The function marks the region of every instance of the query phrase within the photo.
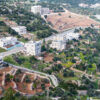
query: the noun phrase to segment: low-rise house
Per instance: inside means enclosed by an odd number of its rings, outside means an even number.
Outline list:
[[[0,47],[5,49],[8,50],[13,49],[13,48],[22,46],[20,42],[18,41],[16,37],[4,37],[0,39]]]
[[[41,54],[41,41],[30,41],[27,43],[25,43],[24,48],[25,46],[25,51],[27,55],[33,55],[37,56]]]
[[[52,40],[57,41],[66,41],[66,35],[59,34],[55,35],[52,39]]]
[[[50,14],[50,12],[49,8],[42,8],[41,13],[43,15]]]
[[[66,42],[64,41],[52,41],[52,44],[51,42],[50,47],[58,50],[64,50],[66,47]]]
[[[11,28],[16,31],[16,33],[17,31],[19,35],[22,35],[27,33],[26,27],[24,26],[16,26]]]
[[[79,33],[76,33],[72,32],[66,35],[66,40],[70,40],[74,39],[78,40],[79,38]]]
[[[86,96],[87,94],[87,90],[79,90],[77,91],[79,96]]]

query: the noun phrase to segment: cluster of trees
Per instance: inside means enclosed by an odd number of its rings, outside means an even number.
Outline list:
[[[33,13],[29,12],[22,8],[18,7],[13,7],[13,8],[9,6],[4,6],[6,7],[3,6],[1,7],[0,8],[0,14],[6,16],[11,20],[15,21],[18,25],[22,25],[27,27],[27,30],[33,33],[36,33],[37,37],[40,38],[44,38],[49,36],[53,34],[54,33],[56,33],[56,31],[50,28],[46,23],[41,17],[39,14],[35,15]],[[11,28],[10,31],[12,34]],[[15,31],[14,33],[16,34]]]
[[[80,90],[83,89],[83,90],[87,90],[88,97],[89,95],[90,97],[93,96],[91,97],[96,96],[96,90],[98,87],[98,83],[95,81],[90,80],[93,79],[91,77],[89,78],[85,76],[82,76],[81,81],[82,79],[82,84],[79,88]]]
[[[63,76],[66,77],[74,77],[75,76],[73,71],[67,70],[69,69],[64,69],[63,72]]]
[[[81,0],[76,0],[78,1],[72,0],[43,0],[41,1],[46,1],[56,3],[60,4],[58,3],[68,3],[74,6],[80,4],[81,3],[92,4],[99,3],[100,1],[98,0],[83,0],[85,1]]]
[[[33,68],[31,67],[35,65],[34,64],[38,63],[38,61],[34,56],[26,57],[22,55],[18,54],[10,56],[4,58],[4,61],[14,64],[26,67],[27,68]]]
[[[92,4],[99,3],[100,1],[98,0],[88,0],[82,1],[84,0],[80,0],[74,1],[76,0],[69,0],[71,1],[67,0],[40,0],[44,2],[45,1],[49,2],[49,3],[53,2],[51,3],[59,3],[57,4],[62,3],[68,3],[72,5],[78,5],[80,3]],[[1,0],[1,2],[6,2],[4,1],[9,2],[19,2],[19,0]],[[20,0],[24,2],[24,1],[28,1],[26,0]],[[29,0],[32,1],[34,0]]]
[[[42,2],[38,3],[38,4],[44,7],[48,7],[49,9],[54,11],[55,12],[64,12],[64,10],[62,6],[57,2],[58,3],[46,2]]]
[[[57,7],[55,6],[55,7],[51,7],[55,9],[55,11],[58,11],[56,9],[57,8],[59,11],[63,11],[63,9],[61,8],[60,7],[64,3],[64,4],[67,4],[67,6],[66,5],[63,6],[69,10],[76,13],[79,13],[84,15],[85,14],[85,15],[95,15],[95,14],[100,14],[100,12],[99,11],[100,9],[89,8],[88,6],[87,8],[82,8],[82,7],[79,7],[79,5],[80,3],[85,3],[90,5],[90,4],[96,4],[96,3],[100,3],[100,1],[99,0],[76,0],[76,1],[75,0],[42,0],[42,1],[47,1],[48,3],[47,4],[52,5],[53,4],[53,5],[59,5],[59,7]],[[44,2],[43,5],[44,5]],[[56,7],[56,8],[55,7]]]
[[[21,94],[17,92],[17,93],[11,88],[9,88],[6,92],[5,90],[4,97],[0,98],[0,100],[47,100],[46,96],[35,96],[28,98],[26,96],[22,96]],[[48,100],[51,100],[49,97]]]
[[[0,21],[0,32],[7,32],[13,36],[18,36],[18,33],[11,28],[6,25],[3,21]]]
[[[46,31],[46,29],[44,30],[40,31],[42,30],[38,31],[37,32],[37,36],[39,39],[47,37],[52,35],[54,31],[52,30],[47,29]]]

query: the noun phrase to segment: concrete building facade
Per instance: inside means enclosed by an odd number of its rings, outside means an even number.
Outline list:
[[[31,7],[31,12],[35,14],[45,15],[50,13],[50,12],[49,8],[43,8],[42,6],[38,5],[34,6]]]
[[[66,47],[66,42],[64,41],[52,41],[52,43],[50,45],[51,48],[59,50],[64,50]]]
[[[16,31],[16,33],[17,31],[19,35],[22,35],[27,33],[27,30],[25,26],[16,26],[11,28]]]
[[[36,42],[32,41],[27,42],[29,43],[25,43],[24,48],[25,46],[25,51],[27,55],[32,55],[37,56],[41,54],[41,41],[34,41]]]

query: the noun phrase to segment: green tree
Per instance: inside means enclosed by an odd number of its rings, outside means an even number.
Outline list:
[[[5,92],[3,100],[15,100],[14,94],[15,94],[12,88],[10,88]]]

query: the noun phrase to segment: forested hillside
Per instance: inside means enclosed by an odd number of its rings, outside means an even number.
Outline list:
[[[40,0],[43,1],[53,2],[60,3],[68,3],[72,5],[78,5],[80,3],[84,3],[91,4],[100,3],[100,0]]]
[[[78,5],[80,3],[84,3],[91,4],[100,3],[100,0],[39,0],[42,1],[52,2],[61,3],[68,3],[72,5]],[[13,1],[11,2],[20,1],[35,1],[33,0],[0,0],[0,2],[10,2]]]

